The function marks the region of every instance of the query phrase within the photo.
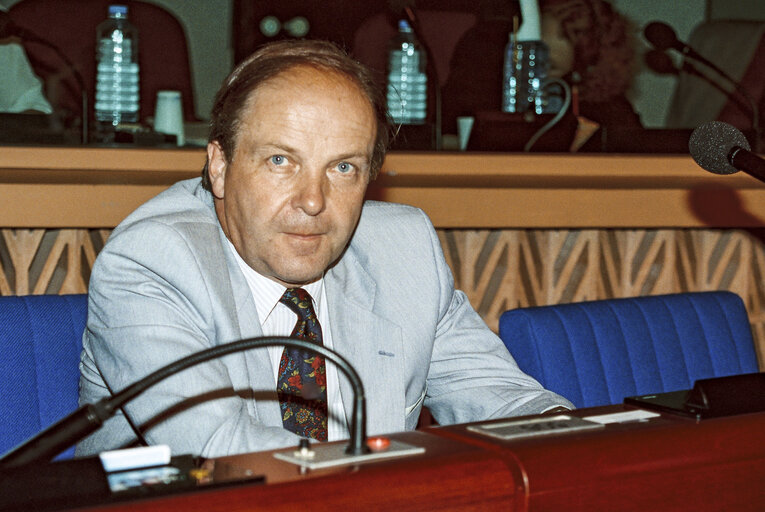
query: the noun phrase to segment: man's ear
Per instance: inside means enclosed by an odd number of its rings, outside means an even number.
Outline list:
[[[217,141],[213,141],[207,144],[208,174],[212,192],[214,197],[218,199],[224,199],[225,177],[227,167],[227,163],[222,149]]]

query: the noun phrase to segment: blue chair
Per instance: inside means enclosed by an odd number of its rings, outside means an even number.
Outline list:
[[[71,295],[3,296],[0,300],[0,453],[3,454],[78,408],[79,362],[82,345],[81,340],[87,317],[87,294]],[[70,458],[75,451],[72,447],[58,458]]]
[[[620,403],[628,396],[691,389],[696,380],[758,371],[754,345],[746,310],[740,297],[732,292],[716,291],[615,299],[525,308],[508,311],[501,316],[499,326],[500,337],[523,370],[538,380],[545,387],[566,397],[578,407],[586,407]]]

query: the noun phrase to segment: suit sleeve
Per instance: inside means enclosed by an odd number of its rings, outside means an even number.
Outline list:
[[[536,414],[557,406],[574,407],[568,400],[544,388],[534,379],[521,370],[498,336],[492,332],[472,307],[464,293],[454,288],[453,276],[444,258],[440,242],[430,222],[424,214],[427,223],[439,286],[438,320],[427,381],[428,385],[425,403],[440,424],[460,423],[500,417]]]
[[[116,392],[157,369],[188,355],[240,337],[238,332],[224,332],[215,320],[217,315],[237,313],[223,310],[225,303],[212,296],[210,280],[228,281],[225,258],[221,256],[217,230],[200,228],[198,234],[210,252],[190,250],[184,236],[170,226],[154,222],[144,222],[116,234],[99,255],[90,280],[88,324],[83,339],[84,348],[81,363],[80,403],[90,403],[110,394],[107,386]],[[194,366],[152,387],[126,406],[127,413],[136,425],[140,425],[149,444],[169,444],[174,454],[193,453],[207,457],[269,449],[296,443],[297,437],[279,426],[267,426],[258,415],[252,398],[270,398],[269,389],[247,389],[247,373],[256,373],[262,382],[274,380],[268,368],[252,368],[241,352]],[[134,434],[121,412],[106,423],[104,427],[78,445],[76,454],[85,455],[119,447],[134,441]]]

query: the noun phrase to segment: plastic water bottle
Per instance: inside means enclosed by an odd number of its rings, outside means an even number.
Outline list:
[[[139,121],[139,102],[140,98],[138,52],[138,30],[127,20],[128,8],[123,5],[110,5],[107,19],[97,26],[97,64],[95,110],[95,118],[100,130],[106,132],[112,131],[121,123],[133,123]]]
[[[387,95],[387,103],[388,111],[394,121],[403,124],[421,125],[425,123],[427,111],[427,76],[425,72],[426,61],[424,52],[416,39],[411,27],[407,21],[401,20],[399,24],[399,33],[392,41],[389,53]]]
[[[541,39],[541,14],[537,0],[519,0],[523,23],[515,33],[511,33],[509,42],[506,47],[504,64],[502,98],[502,110],[511,113],[527,113],[540,114],[550,112],[554,105],[549,105],[545,96],[545,89],[549,65],[549,48]]]
[[[544,92],[547,78],[549,57],[549,49],[543,41],[514,41],[512,37],[506,48],[503,79],[503,92],[502,111],[513,113],[523,113],[530,112],[537,114],[549,112],[552,105],[548,106]]]

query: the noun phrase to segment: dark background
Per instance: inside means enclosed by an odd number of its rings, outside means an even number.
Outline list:
[[[356,30],[365,19],[380,12],[388,12],[394,19],[398,10],[408,3],[404,0],[272,0],[268,1],[246,0],[234,0],[233,9],[233,41],[235,62],[238,62],[248,55],[259,45],[269,40],[289,37],[283,32],[273,38],[267,38],[260,32],[259,25],[263,18],[270,15],[284,21],[300,16],[308,18],[310,27],[307,37],[312,38],[328,39],[338,43],[350,50],[353,45],[353,37]],[[479,0],[417,0],[417,10],[435,10],[464,11],[479,14]]]

